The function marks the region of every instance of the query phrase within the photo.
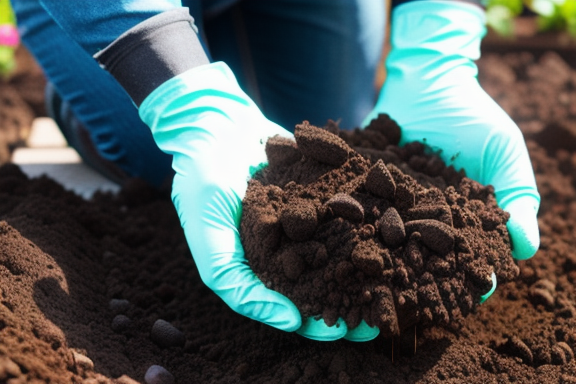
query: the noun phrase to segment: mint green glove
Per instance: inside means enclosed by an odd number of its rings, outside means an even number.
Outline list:
[[[323,319],[309,318],[305,320],[300,329],[297,330],[297,333],[311,339],[321,341],[334,341],[342,338],[356,342],[362,342],[369,341],[375,338],[379,335],[380,331],[378,327],[370,327],[363,319],[356,328],[349,330],[344,320],[341,318],[331,327],[327,326]]]
[[[526,145],[519,128],[501,108],[483,91],[477,80],[477,68],[474,62],[480,55],[480,42],[486,31],[484,13],[481,8],[468,3],[456,1],[415,1],[398,6],[392,13],[391,38],[392,48],[387,60],[387,79],[374,109],[364,122],[365,125],[379,113],[389,113],[402,128],[401,145],[413,141],[420,141],[439,151],[443,160],[457,169],[464,169],[469,177],[485,185],[490,184],[494,186],[497,200],[501,208],[510,213],[510,218],[507,224],[513,247],[513,256],[517,259],[526,259],[532,257],[539,247],[539,234],[537,216],[540,199]]]
[[[139,109],[140,117],[150,127],[156,143],[165,152],[173,155],[173,167],[176,173],[173,183],[172,198],[202,280],[234,310],[240,314],[288,332],[299,330],[300,334],[316,340],[334,340],[345,337],[355,341],[368,340],[362,326],[348,333],[345,326],[327,327],[322,320],[319,327],[305,326],[316,321],[308,319],[303,326],[300,312],[289,299],[279,293],[266,288],[249,267],[245,257],[239,234],[242,200],[246,193],[248,181],[256,171],[267,164],[265,145],[268,138],[277,135],[292,137],[291,133],[266,119],[255,104],[240,88],[233,74],[226,64],[220,62],[194,68],[164,83],[145,99]]]
[[[233,74],[224,63],[215,63],[194,68],[164,83],[150,94],[141,105],[139,111],[141,119],[150,127],[155,141],[164,152],[173,155],[173,168],[176,172],[172,188],[172,199],[179,216],[189,246],[203,282],[218,295],[234,310],[243,315],[285,331],[294,331],[301,327],[301,317],[297,308],[288,298],[265,287],[247,264],[239,234],[242,201],[247,189],[247,182],[254,172],[267,163],[264,148],[267,138],[275,135],[292,136],[289,132],[266,119],[257,107],[239,87]]]

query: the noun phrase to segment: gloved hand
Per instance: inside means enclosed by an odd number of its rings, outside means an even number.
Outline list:
[[[217,294],[234,310],[243,315],[285,331],[294,331],[301,327],[301,317],[297,308],[289,299],[277,292],[268,289],[255,275],[247,263],[239,234],[242,200],[246,194],[248,180],[258,169],[266,164],[265,144],[268,138],[277,134],[291,137],[290,133],[265,118],[258,108],[239,87],[231,70],[223,63],[213,63],[191,69],[165,82],[148,95],[139,108],[140,117],[151,129],[155,141],[163,151],[173,155],[173,168],[176,172],[172,188],[172,199],[179,216],[187,241],[203,282]]]
[[[173,183],[172,198],[202,280],[234,310],[240,314],[288,332],[299,330],[300,334],[316,340],[336,340],[346,335],[346,327],[332,326],[311,327],[306,325],[315,320],[307,320],[303,327],[300,312],[288,298],[265,287],[247,264],[239,234],[242,200],[246,193],[248,181],[256,171],[267,164],[265,145],[268,138],[278,134],[290,138],[292,134],[266,119],[251,99],[241,90],[228,66],[220,62],[197,67],[169,80],[156,89],[144,100],[139,109],[140,117],[150,127],[156,143],[165,152],[173,155],[173,167],[176,173]],[[359,342],[365,339],[363,332],[357,332]]]
[[[391,51],[387,59],[387,77],[374,110],[367,117],[363,124],[367,125],[378,113],[389,113],[402,128],[401,146],[407,142],[418,141],[427,144],[434,150],[439,150],[441,158],[448,164],[466,171],[467,176],[485,185],[490,184],[494,186],[497,200],[501,208],[510,213],[510,218],[507,224],[513,247],[513,256],[517,259],[532,258],[539,246],[537,215],[540,200],[531,164],[522,134],[517,126],[510,118],[482,89],[477,80],[477,68],[474,61],[480,57],[480,42],[486,31],[484,13],[481,8],[468,3],[456,1],[415,1],[400,5],[393,10],[391,24]]]

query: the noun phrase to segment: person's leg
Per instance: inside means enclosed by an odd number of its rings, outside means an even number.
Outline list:
[[[171,157],[160,151],[154,142],[148,127],[140,120],[136,108],[126,93],[108,73],[101,69],[94,59],[62,30],[40,4],[38,0],[13,0],[13,5],[23,43],[35,57],[43,69],[49,81],[53,84],[55,92],[48,91],[50,108],[55,116],[70,144],[75,147],[86,162],[111,179],[121,182],[128,177],[140,177],[158,188],[171,174]]]
[[[384,0],[278,0],[272,1],[244,0],[224,14],[204,21],[209,46],[214,60],[223,60],[231,66],[245,89],[261,107],[268,118],[290,130],[303,120],[309,120],[312,124],[323,125],[328,119],[339,120],[342,128],[349,129],[359,126],[364,118],[374,106],[376,91],[374,84],[377,66],[380,61],[385,32],[386,12]]]

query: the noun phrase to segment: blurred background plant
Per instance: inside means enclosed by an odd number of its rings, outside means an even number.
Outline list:
[[[9,0],[0,0],[0,77],[7,77],[14,70],[15,64],[15,50],[19,43],[19,37],[16,25],[15,15],[14,14]]]
[[[576,0],[488,0],[486,11],[487,24],[500,35],[510,37],[514,35],[514,21],[517,17],[528,14],[536,17],[539,31],[544,32],[550,31],[567,33],[571,38],[576,40]]]

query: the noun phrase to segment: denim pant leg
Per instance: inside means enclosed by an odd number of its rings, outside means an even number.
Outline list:
[[[374,105],[377,95],[374,84],[377,67],[380,62],[385,33],[386,11],[384,0],[277,0],[271,1],[245,0],[239,2],[224,14],[204,19],[204,28],[213,59],[225,61],[230,65],[243,87],[260,106],[267,117],[287,129],[293,130],[295,125],[305,120],[317,125],[324,125],[328,119],[340,120],[340,127],[346,129],[358,127]]]
[[[149,129],[140,119],[136,108],[126,93],[108,73],[101,69],[94,59],[64,31],[59,26],[45,10],[38,0],[12,0],[22,40],[24,44],[35,57],[43,69],[48,79],[52,83],[64,102],[69,104],[71,110],[80,123],[66,127],[65,134],[69,141],[86,161],[106,176],[118,181],[119,174],[123,173],[127,177],[137,177],[145,180],[152,185],[159,187],[172,174],[171,165],[171,157],[160,151],[154,142]],[[113,170],[114,165],[118,167],[119,173]]]

